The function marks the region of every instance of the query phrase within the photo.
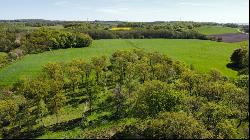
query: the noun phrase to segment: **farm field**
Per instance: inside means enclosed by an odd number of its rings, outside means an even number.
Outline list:
[[[238,32],[237,28],[224,27],[220,26],[203,26],[196,28],[196,32],[197,30],[198,32],[206,35],[219,34],[234,33],[239,33],[239,30]]]
[[[238,33],[228,33],[226,34],[220,34],[210,35],[208,36],[213,36],[217,38],[219,37],[222,38],[222,41],[225,42],[229,43],[238,42],[244,41],[249,39],[249,35],[248,34]]]
[[[53,61],[62,62],[69,61],[73,59],[77,59],[81,58],[85,60],[90,60],[91,57],[96,56],[106,55],[107,56],[113,53],[114,51],[119,50],[138,48],[142,48],[148,51],[157,51],[166,54],[171,58],[182,61],[189,65],[193,65],[195,70],[199,72],[207,72],[211,69],[215,68],[222,72],[225,76],[236,77],[237,72],[227,68],[226,65],[230,61],[230,57],[234,49],[238,48],[241,45],[238,43],[228,43],[199,40],[164,39],[145,39],[141,40],[139,39],[131,40],[123,39],[125,40],[120,40],[95,40],[91,46],[87,48],[64,49],[60,50],[56,50],[39,54],[34,54],[28,55],[14,63],[0,70],[0,85],[8,85],[12,84],[18,80],[22,76],[34,76],[41,71],[42,66],[50,62],[55,62]]]

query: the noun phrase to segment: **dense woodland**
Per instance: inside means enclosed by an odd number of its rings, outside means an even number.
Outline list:
[[[228,78],[215,69],[206,74],[195,71],[189,66],[179,61],[174,60],[158,52],[149,52],[139,49],[127,51],[117,51],[110,56],[93,57],[90,61],[78,59],[65,63],[52,62],[43,66],[42,70],[37,77],[22,77],[16,84],[0,89],[0,138],[33,138],[42,135],[51,130],[66,130],[76,126],[80,127],[82,132],[77,138],[136,138],[203,139],[220,139],[249,138],[249,91],[249,77],[248,73],[249,53],[248,47],[244,46],[234,51],[230,58],[231,62],[228,67],[238,71],[238,78]],[[125,23],[121,22],[110,24],[105,24],[99,21],[92,23],[79,23],[42,21],[43,22],[18,20],[13,23],[4,23],[4,20],[0,25],[0,68],[27,54],[40,53],[57,49],[90,47],[92,39],[119,38],[164,38],[207,39],[207,37],[194,31],[194,28],[203,25],[218,25],[214,23],[173,22],[142,23]],[[61,123],[58,114],[62,108],[69,105],[75,107],[82,105],[86,106],[81,112],[82,116],[65,124]],[[57,124],[53,126],[45,126],[44,118],[54,114],[57,118]],[[134,30],[124,31],[113,31],[109,30],[111,26],[120,27],[132,27]],[[64,28],[39,27],[42,26],[55,26],[59,24]],[[28,25],[39,29],[24,29]],[[235,24],[227,24],[228,27],[235,27]]]

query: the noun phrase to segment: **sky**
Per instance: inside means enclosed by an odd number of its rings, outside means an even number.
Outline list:
[[[91,20],[101,20],[112,21],[110,20],[129,21],[145,22],[156,21],[188,21],[207,22],[230,23],[249,23],[249,0],[0,0],[0,19],[12,20],[13,19],[37,19],[60,20],[76,20],[80,21]]]

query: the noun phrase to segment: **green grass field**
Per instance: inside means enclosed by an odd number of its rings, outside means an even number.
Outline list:
[[[238,32],[237,28],[224,27],[220,26],[202,26],[197,28],[194,30],[198,31],[198,32],[206,35],[217,34],[233,33],[239,33],[239,30]]]
[[[91,57],[104,55],[108,56],[117,50],[122,49],[144,48],[147,51],[157,51],[166,54],[173,59],[182,61],[189,65],[192,64],[197,71],[202,72],[208,72],[210,69],[215,68],[221,71],[225,75],[232,77],[236,76],[237,72],[227,68],[226,65],[230,61],[230,57],[234,49],[238,48],[240,46],[239,43],[230,43],[216,42],[201,40],[158,39],[147,39],[139,40],[141,39],[129,40],[118,40],[98,40],[94,41],[91,47],[85,48],[66,49],[56,50],[39,54],[35,54],[27,55],[20,60],[17,61],[0,70],[0,85],[8,85],[12,84],[17,81],[20,77],[24,75],[29,76],[34,76],[38,74],[41,70],[42,66],[52,61],[63,62],[81,58],[87,61],[90,60]]]

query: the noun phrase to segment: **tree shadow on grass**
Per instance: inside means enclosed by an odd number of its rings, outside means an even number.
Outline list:
[[[20,132],[20,127],[15,127],[6,132],[4,132],[3,137],[5,139],[22,139],[35,138],[44,134],[48,131],[54,131],[52,132],[61,131],[70,130],[75,128],[81,125],[82,118],[78,118],[65,122],[59,123],[45,127],[40,127],[34,130],[30,131]]]

